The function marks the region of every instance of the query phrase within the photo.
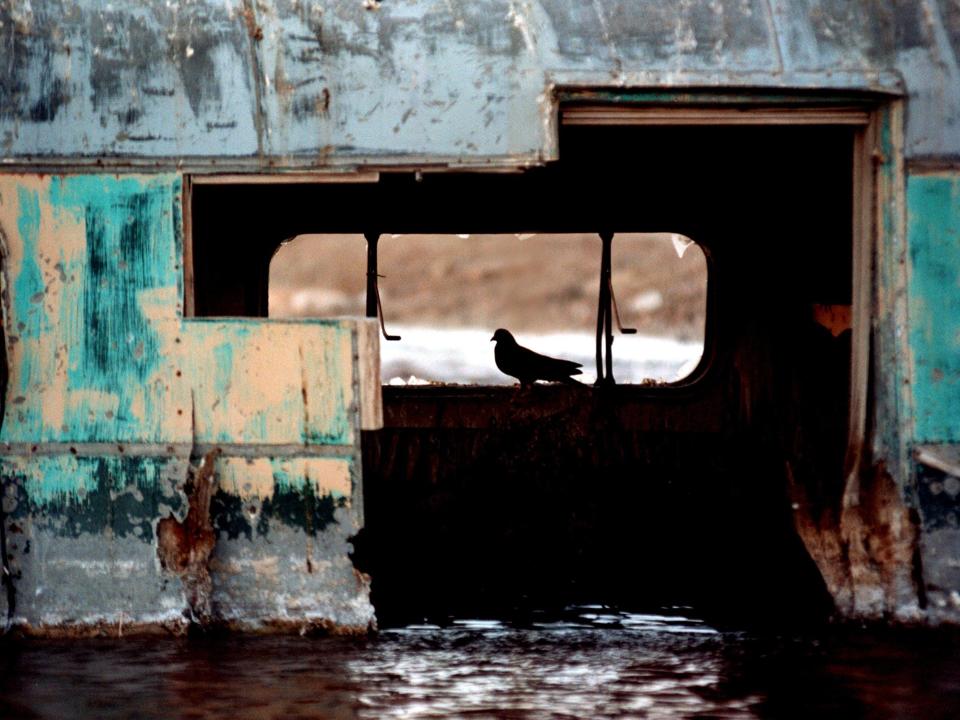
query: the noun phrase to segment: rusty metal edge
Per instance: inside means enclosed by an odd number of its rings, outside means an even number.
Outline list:
[[[258,174],[271,176],[317,174],[320,178],[335,173],[364,175],[380,172],[458,172],[467,171],[514,172],[543,165],[546,158],[538,151],[516,155],[471,157],[459,156],[399,155],[391,157],[380,155],[353,155],[341,158],[324,156],[324,160],[275,157],[257,158],[231,158],[194,156],[188,157],[124,157],[118,156],[74,157],[65,156],[9,157],[0,158],[0,173],[115,173],[120,170],[160,172],[178,172],[193,174],[195,179],[207,175],[235,174],[240,175]]]
[[[205,443],[179,442],[175,443],[151,442],[118,443],[112,442],[36,442],[16,442],[12,443],[0,443],[0,456],[22,456],[73,455],[79,457],[123,456],[142,457],[179,457],[202,456],[213,450],[220,450],[222,455],[228,457],[279,457],[283,456],[330,457],[344,457],[352,455],[355,451],[354,445],[279,443]]]
[[[916,157],[906,160],[906,171],[908,175],[934,175],[948,173],[960,173],[960,157]]]
[[[2,642],[21,640],[31,641],[71,639],[119,639],[127,637],[167,637],[182,638],[198,629],[185,617],[181,619],[149,622],[131,622],[100,620],[90,623],[77,622],[35,625],[25,622],[15,622],[8,633],[2,637]],[[228,620],[215,621],[198,631],[204,634],[226,633],[261,636],[266,635],[280,635],[362,637],[377,632],[375,621],[368,625],[342,625],[325,618],[305,618],[301,619],[277,619],[244,621]]]
[[[917,462],[945,473],[960,478],[960,445],[950,444],[926,444],[915,446],[914,451],[914,456]]]
[[[187,618],[148,622],[124,622],[120,620],[114,621],[102,619],[92,622],[74,622],[36,625],[23,621],[14,621],[8,634],[3,637],[5,641],[24,639],[36,640],[55,639],[120,638],[126,637],[163,636],[183,637],[189,632],[190,624]]]
[[[874,221],[875,198],[878,191],[874,165],[877,151],[878,113],[873,111],[868,125],[855,134],[852,162],[852,256],[852,331],[847,442],[844,461],[844,506],[850,506],[859,502],[859,477],[862,464],[868,417],[869,377],[872,321],[873,257],[875,250],[874,242],[880,232]]]

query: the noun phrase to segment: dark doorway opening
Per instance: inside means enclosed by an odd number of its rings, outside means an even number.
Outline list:
[[[384,388],[385,428],[363,437],[366,527],[355,540],[357,567],[373,577],[373,598],[381,625],[460,615],[522,614],[539,608],[598,602],[634,607],[689,606],[727,618],[820,619],[832,609],[823,582],[793,528],[787,482],[820,488],[824,496],[841,487],[849,401],[850,330],[823,322],[823,308],[849,311],[851,299],[854,128],[838,126],[716,127],[563,127],[559,162],[518,174],[414,173],[382,174],[379,182],[359,185],[195,186],[193,193],[193,252],[196,314],[265,316],[269,260],[281,240],[307,233],[673,232],[696,238],[710,258],[704,362],[692,382],[671,388],[538,386],[523,394],[513,388]]]

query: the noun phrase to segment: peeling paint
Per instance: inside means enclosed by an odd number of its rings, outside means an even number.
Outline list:
[[[164,570],[180,576],[183,581],[191,618],[199,624],[206,625],[212,621],[212,583],[208,566],[217,538],[212,526],[210,511],[211,500],[217,487],[214,464],[219,451],[213,450],[206,455],[197,469],[191,473],[187,515],[182,522],[171,516],[159,520],[157,527],[157,553]]]
[[[194,387],[195,439],[199,442],[251,442],[349,445],[354,442],[356,401],[352,373],[352,328],[334,323],[313,322],[305,323],[264,322],[238,319],[227,321],[185,321],[184,336],[190,347],[186,372],[197,379]]]
[[[349,460],[326,458],[281,457],[248,459],[223,457],[217,463],[220,486],[242,499],[252,498],[269,499],[277,493],[303,489],[306,484],[311,484],[317,496],[331,495],[338,500],[342,498],[348,501],[352,493],[352,485]]]
[[[165,494],[162,479],[168,479],[172,468],[177,468],[177,459],[122,457],[80,457],[67,454],[35,457],[9,456],[0,459],[0,469],[7,478],[15,479],[25,494],[26,502],[18,507],[15,518],[39,512],[58,518],[56,530],[61,535],[74,537],[82,533],[101,533],[109,526],[112,533],[119,537],[135,536],[146,543],[153,539],[152,517],[162,503],[176,510],[180,505],[179,497]],[[126,508],[127,503],[135,507]]]
[[[493,163],[528,165],[550,157],[555,138],[545,131],[537,99],[555,86],[704,88],[745,87],[907,91],[911,104],[906,147],[907,157],[960,157],[960,86],[956,13],[948,3],[839,2],[835,0],[708,0],[682,3],[544,0],[450,0],[444,3],[377,3],[375,12],[352,0],[307,7],[285,2],[196,2],[181,6],[156,0],[101,4],[83,0],[76,3],[34,2],[28,15],[0,6],[9,60],[0,71],[0,128],[4,160],[27,164],[74,158],[90,162],[159,162],[168,170],[186,162],[211,171],[225,164],[271,170],[366,162]],[[507,102],[486,108],[490,96],[510,98]],[[411,122],[397,121],[412,110]]]
[[[354,496],[360,483],[359,408],[354,353],[358,324],[351,321],[277,322],[262,320],[184,321],[181,300],[183,257],[179,174],[146,176],[74,175],[64,176],[0,175],[0,234],[4,242],[4,327],[10,371],[0,443],[0,473],[5,479],[4,517],[13,519],[25,535],[10,560],[18,601],[13,624],[39,633],[53,625],[91,628],[117,619],[136,627],[161,616],[180,628],[185,617],[234,624],[286,621],[365,627],[374,622],[366,585],[343,581],[353,577],[346,540],[363,522]],[[208,527],[202,543],[218,559],[255,556],[253,567],[278,566],[278,576],[238,574],[223,586],[216,571],[205,577],[197,558],[183,566],[175,528]],[[207,465],[220,486],[206,504],[189,503],[183,487],[190,455],[209,447],[225,456]],[[278,596],[291,609],[277,615]],[[303,556],[291,568],[280,558]]]
[[[170,210],[179,200],[180,181],[175,175],[144,178],[3,176],[0,180],[0,194],[17,200],[0,206],[0,228],[10,244],[7,273],[13,279],[10,311],[5,319],[7,336],[17,335],[19,341],[9,348],[11,391],[27,401],[7,407],[1,438],[8,442],[34,441],[165,440],[157,423],[173,398],[164,378],[168,371],[162,355],[158,329],[140,306],[141,292],[177,288],[176,258],[179,254]],[[141,342],[148,351],[137,358],[134,351]],[[175,308],[168,308],[168,319],[175,319]],[[43,304],[31,301],[42,292]]]

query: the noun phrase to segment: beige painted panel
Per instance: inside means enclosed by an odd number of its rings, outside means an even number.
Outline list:
[[[351,461],[346,458],[302,457],[244,458],[220,456],[216,462],[216,472],[220,489],[244,499],[265,499],[273,497],[277,491],[301,491],[309,484],[316,498],[331,495],[338,500],[343,498],[348,505],[352,494]]]
[[[354,443],[356,414],[353,375],[353,327],[351,323],[287,322],[254,320],[216,321],[190,320],[184,322],[183,335],[189,349],[188,365],[194,379],[193,415],[195,441],[205,443],[327,444],[350,445]]]

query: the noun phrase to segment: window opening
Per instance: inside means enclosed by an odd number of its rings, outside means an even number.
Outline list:
[[[662,384],[680,381],[693,373],[702,358],[705,326],[707,265],[703,252],[687,237],[668,233],[605,233],[395,234],[344,234],[302,235],[285,244],[272,259],[269,282],[269,317],[297,318],[351,316],[380,317],[382,334],[399,340],[381,342],[382,381],[389,385],[445,384],[512,385],[517,380],[497,370],[491,338],[496,328],[508,328],[520,344],[546,356],[571,360],[584,366],[575,379],[583,383]]]

